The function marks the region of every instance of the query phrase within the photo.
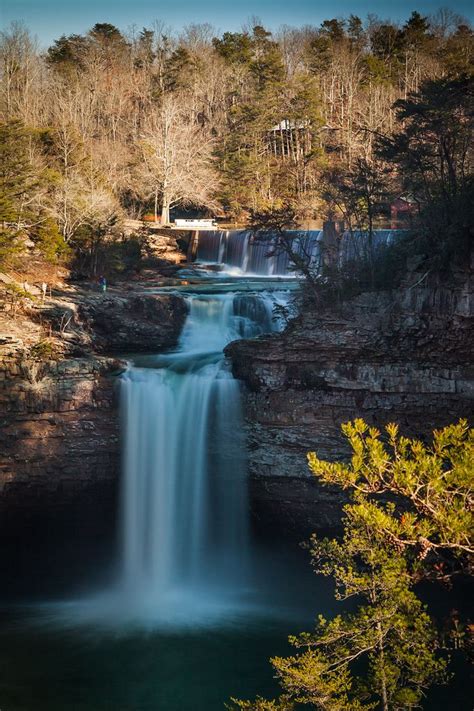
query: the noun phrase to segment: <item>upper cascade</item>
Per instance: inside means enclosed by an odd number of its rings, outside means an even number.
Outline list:
[[[276,245],[276,240],[259,238],[250,230],[207,231],[203,230],[197,233],[197,249],[195,255],[195,262],[221,265],[223,271],[236,275],[272,276],[287,277],[295,274],[295,270],[287,253]],[[295,253],[303,257],[310,267],[316,271],[319,269],[322,251],[321,247],[324,237],[324,230],[289,230],[286,234],[289,238],[293,238],[292,249]],[[369,247],[369,233],[358,230],[346,230],[340,237],[338,248],[340,262],[346,262],[360,259],[366,255]],[[372,232],[372,243],[374,248],[378,249],[390,244],[407,230],[377,229]]]
[[[227,272],[238,274],[266,276],[292,276],[292,267],[288,255],[283,251],[276,249],[272,241],[259,239],[250,231],[231,231],[201,231],[198,236],[196,261],[207,263],[221,264]],[[322,234],[322,230],[294,233],[298,241],[297,250],[307,255],[312,263],[317,264],[320,252],[319,247],[319,241]]]

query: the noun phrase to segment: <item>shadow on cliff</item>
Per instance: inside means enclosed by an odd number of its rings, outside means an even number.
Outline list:
[[[8,409],[1,434],[2,452],[0,463],[0,544],[2,573],[2,596],[14,598],[59,595],[72,586],[89,585],[99,574],[105,576],[115,553],[118,503],[119,451],[116,381],[105,364],[90,358],[56,364],[45,371],[41,380],[32,383],[21,368],[11,366],[15,371],[8,382]]]

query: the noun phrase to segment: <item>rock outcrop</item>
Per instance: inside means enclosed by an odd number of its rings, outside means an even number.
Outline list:
[[[90,334],[94,349],[103,353],[122,352],[157,352],[171,347],[176,344],[187,314],[186,302],[180,297],[172,294],[159,295],[146,293],[127,296],[121,296],[116,294],[88,299],[79,305],[78,314],[84,329]]]
[[[347,457],[349,453],[340,429],[341,423],[360,416],[378,427],[395,420],[406,435],[426,436],[433,428],[445,425],[462,417],[472,417],[474,402],[474,371],[471,354],[474,314],[473,277],[471,272],[459,275],[455,283],[445,286],[412,276],[413,286],[407,285],[393,293],[386,292],[364,294],[347,302],[339,309],[327,308],[317,313],[305,313],[293,322],[283,334],[232,343],[226,350],[232,360],[234,374],[247,384],[246,407],[250,449],[250,482],[255,517],[267,528],[278,521],[280,526],[289,526],[301,534],[313,529],[337,525],[344,499],[339,491],[322,488],[311,476],[306,463],[306,452],[315,450],[322,458],[335,459]]]
[[[44,362],[12,354],[0,357],[0,404],[1,412],[0,449],[0,538],[2,545],[3,592],[23,590],[19,580],[28,567],[40,561],[44,568],[41,575],[58,578],[58,570],[69,570],[74,563],[70,555],[61,556],[70,542],[97,550],[112,540],[116,520],[119,461],[119,426],[116,407],[117,399],[115,375],[124,364],[108,358],[93,357]]]
[[[167,266],[174,265],[178,265],[185,261],[186,247],[190,237],[190,233],[186,231],[182,231],[162,229],[150,229],[148,234],[146,247],[148,255],[161,263],[161,269]]]
[[[10,355],[0,357],[0,401],[2,408],[0,475],[0,506],[3,522],[11,513],[10,494],[20,487],[22,492],[16,503],[21,508],[30,501],[61,490],[64,495],[73,497],[84,484],[113,478],[116,472],[118,423],[115,414],[115,375],[125,367],[125,363],[108,358],[93,357],[44,362]]]

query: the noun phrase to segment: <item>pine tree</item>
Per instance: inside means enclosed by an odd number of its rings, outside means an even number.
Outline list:
[[[446,578],[456,571],[468,571],[472,565],[474,546],[472,539],[474,519],[473,511],[474,431],[463,421],[434,432],[432,446],[400,436],[396,425],[387,425],[385,442],[376,428],[371,428],[360,419],[342,426],[354,453],[349,463],[327,462],[310,453],[308,457],[311,470],[323,484],[339,486],[352,492],[352,502],[344,507],[343,534],[341,540],[312,537],[310,546],[314,572],[334,578],[337,600],[355,599],[359,605],[355,612],[341,614],[329,620],[319,615],[315,630],[289,639],[298,652],[292,657],[271,659],[283,693],[275,700],[233,701],[228,708],[249,711],[294,711],[299,708],[323,711],[398,711],[419,708],[427,687],[447,681],[446,660],[439,657],[436,627],[412,589],[420,577]],[[397,496],[397,505],[387,502],[387,496]]]
[[[24,221],[30,216],[29,204],[36,188],[37,184],[30,161],[28,151],[29,134],[20,121],[13,120],[6,123],[0,123],[0,261],[8,260],[15,254],[18,248],[18,238]]]
[[[228,708],[249,711],[292,711],[298,709],[316,709],[320,711],[366,711],[378,709],[393,711],[419,708],[424,692],[431,684],[443,682],[446,677],[446,662],[436,656],[436,630],[423,605],[411,590],[412,581],[404,557],[383,545],[383,540],[376,530],[369,527],[358,509],[348,506],[344,523],[344,535],[342,541],[312,538],[311,547],[313,566],[316,573],[332,577],[336,585],[336,596],[338,600],[356,599],[359,605],[355,613],[344,613],[329,620],[320,615],[314,631],[290,638],[290,643],[298,650],[294,656],[272,658],[272,664],[284,693],[276,700],[237,701]]]
[[[472,77],[464,76],[455,79],[444,78],[424,82],[418,92],[414,92],[405,100],[400,100],[395,104],[399,128],[393,135],[380,140],[378,149],[379,155],[397,170],[404,191],[412,194],[419,204],[421,233],[426,238],[431,254],[444,253],[443,261],[448,263],[450,252],[464,254],[472,237],[474,176],[473,131],[474,82]]]
[[[24,214],[26,199],[36,185],[28,153],[28,133],[20,121],[16,120],[0,124],[0,222],[7,223],[18,223]]]
[[[356,493],[355,503],[349,508],[353,515],[378,535],[384,544],[403,554],[412,567],[414,574],[444,577],[452,573],[472,569],[474,554],[472,535],[474,528],[474,429],[470,429],[463,419],[456,424],[434,432],[432,445],[427,445],[418,440],[399,436],[398,427],[393,424],[387,425],[385,442],[379,430],[369,427],[362,419],[341,426],[353,452],[350,464],[320,460],[314,452],[307,455],[311,470],[323,484],[337,485]],[[403,509],[382,501],[387,494],[398,496]]]

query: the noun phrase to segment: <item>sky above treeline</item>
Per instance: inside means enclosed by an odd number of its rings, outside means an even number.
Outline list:
[[[437,0],[347,0],[238,0],[0,0],[0,19],[3,30],[13,21],[23,21],[44,47],[63,34],[84,33],[97,22],[110,22],[124,31],[134,26],[140,29],[158,19],[177,31],[190,24],[197,23],[210,23],[219,34],[225,31],[237,31],[254,17],[258,17],[267,29],[274,30],[282,25],[299,26],[309,24],[318,26],[323,20],[355,14],[364,19],[369,14],[376,14],[382,18],[397,21],[405,20],[414,9],[426,15],[433,14],[441,7],[446,6],[473,22],[474,6],[472,0],[459,0],[449,3]]]

